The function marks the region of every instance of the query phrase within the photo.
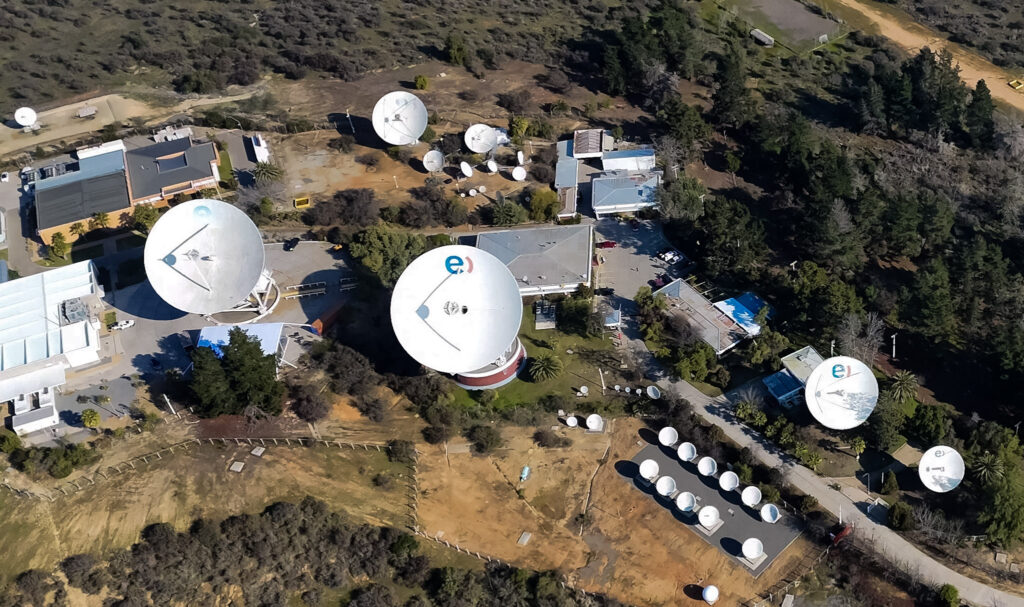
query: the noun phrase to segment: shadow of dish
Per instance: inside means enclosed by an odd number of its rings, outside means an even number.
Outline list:
[[[699,601],[703,600],[703,587],[699,585],[695,584],[688,584],[684,587],[683,591],[687,598]]]
[[[639,466],[635,463],[629,460],[620,460],[614,464],[616,472],[625,478],[636,478],[639,473]]]

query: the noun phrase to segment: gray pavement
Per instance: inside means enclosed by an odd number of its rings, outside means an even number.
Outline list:
[[[667,274],[672,278],[678,277],[679,264],[669,264],[657,258],[656,253],[670,245],[663,235],[659,224],[649,221],[640,221],[636,229],[628,222],[620,222],[613,218],[605,218],[595,222],[596,241],[613,241],[617,243],[617,247],[597,250],[597,254],[602,261],[598,271],[598,288],[614,288],[614,295],[604,298],[613,308],[621,306],[624,314],[634,313],[633,299],[640,287],[647,286],[660,274]]]
[[[626,476],[631,478],[634,486],[650,496],[669,511],[678,523],[684,525],[699,538],[716,547],[735,560],[746,571],[757,577],[767,569],[771,564],[801,533],[801,525],[799,520],[785,513],[777,523],[771,524],[762,521],[758,510],[745,507],[742,503],[738,491],[722,491],[719,487],[717,478],[701,476],[692,462],[682,463],[676,456],[675,450],[663,447],[657,444],[648,444],[633,457],[628,467]],[[672,500],[658,495],[652,484],[645,481],[638,475],[639,463],[646,459],[653,459],[659,463],[659,475],[672,477],[676,481],[678,491],[689,491],[699,498],[698,507],[713,506],[718,509],[723,523],[710,537],[698,526],[696,512],[684,513],[677,509]],[[742,559],[741,546],[747,538],[758,538],[764,543],[765,558],[752,568]]]

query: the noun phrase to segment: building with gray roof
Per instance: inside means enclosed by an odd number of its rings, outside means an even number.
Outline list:
[[[190,138],[184,138],[166,141],[125,152],[130,196],[132,204],[153,203],[169,200],[177,195],[194,193],[203,189],[217,187],[219,156],[213,142],[197,143]]]
[[[642,209],[656,206],[656,191],[661,182],[662,172],[657,170],[643,172],[621,171],[607,172],[594,175],[591,180],[591,200],[595,216],[599,218],[604,215],[635,212]]]
[[[564,140],[557,142],[558,158],[556,165],[555,187],[560,203],[560,209],[557,215],[560,219],[574,216],[577,211],[577,205],[579,160],[573,157],[573,140]]]
[[[717,355],[721,355],[751,336],[742,326],[713,305],[711,301],[684,279],[679,278],[654,292],[655,296],[664,296],[668,304],[668,315],[684,320],[688,324],[695,335],[712,347]]]
[[[486,232],[478,234],[476,246],[502,260],[508,267],[519,283],[520,293],[524,296],[574,292],[579,286],[591,284],[591,263],[593,252],[593,234],[591,225],[570,225]]]

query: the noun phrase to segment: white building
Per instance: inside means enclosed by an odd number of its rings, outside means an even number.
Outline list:
[[[57,388],[65,382],[67,370],[98,362],[100,358],[100,320],[102,289],[96,280],[94,266],[90,260],[0,284],[0,402],[11,402],[13,411],[12,428],[17,434],[24,434],[56,424],[58,420],[54,398]]]
[[[591,263],[594,245],[591,225],[573,225],[484,232],[478,235],[476,246],[503,261],[518,281],[521,295],[526,296],[574,292],[581,285],[591,285]]]
[[[249,138],[253,148],[256,162],[266,163],[270,161],[269,149],[265,140],[260,134],[255,134]]]

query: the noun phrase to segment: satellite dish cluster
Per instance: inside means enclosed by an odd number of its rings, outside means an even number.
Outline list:
[[[811,372],[805,387],[805,400],[812,416],[825,427],[837,430],[848,430],[861,425],[866,421],[877,405],[879,390],[877,381],[868,365],[854,358],[839,356],[826,359]],[[954,448],[940,445],[931,448],[923,455],[918,468],[919,476],[923,485],[932,492],[944,493],[955,489],[964,478],[965,467],[963,458]]]

